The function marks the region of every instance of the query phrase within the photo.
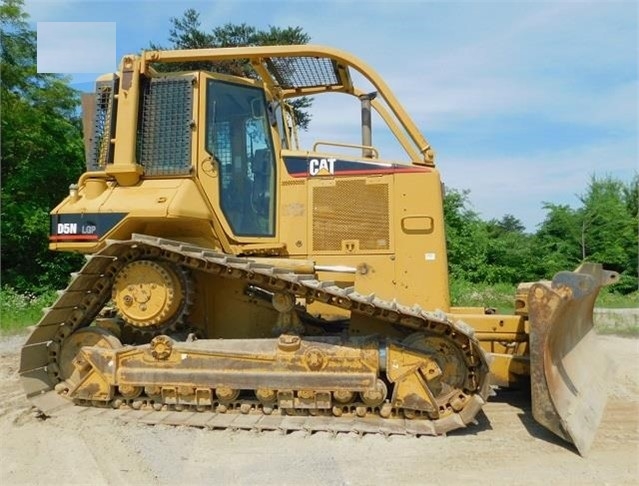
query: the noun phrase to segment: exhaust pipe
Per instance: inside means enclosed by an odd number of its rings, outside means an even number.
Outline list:
[[[362,156],[366,158],[374,158],[374,151],[367,147],[372,147],[372,128],[371,105],[371,101],[376,98],[378,92],[371,92],[371,93],[360,95],[359,98],[361,102],[361,114],[362,136],[362,144],[364,147],[362,150]]]

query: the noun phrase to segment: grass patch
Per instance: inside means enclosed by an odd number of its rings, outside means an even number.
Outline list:
[[[596,302],[595,307],[614,309],[625,308],[639,308],[639,290],[625,295],[613,292],[614,287],[603,287],[601,290]]]
[[[42,309],[51,305],[55,300],[57,296],[56,291],[49,291],[40,295],[26,294],[21,294],[7,286],[3,286],[0,290],[0,332],[5,333],[11,333],[22,329],[28,326],[36,324],[42,316]]]
[[[471,283],[464,281],[452,281],[450,290],[452,305],[457,306],[482,307],[492,307],[497,309],[499,313],[511,315],[514,311],[514,302],[516,286],[509,284],[499,284]],[[595,308],[616,309],[625,309],[632,308],[639,309],[639,290],[625,295],[614,292],[614,287],[602,287],[595,303]],[[632,326],[627,330],[625,335],[636,335],[637,330],[633,330]]]

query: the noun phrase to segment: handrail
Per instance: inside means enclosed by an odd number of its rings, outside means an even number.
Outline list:
[[[375,147],[366,145],[346,143],[339,142],[321,141],[316,141],[313,145],[313,152],[316,152],[319,145],[333,146],[358,149],[363,149],[368,150],[375,155],[371,158],[379,159],[379,152]]]

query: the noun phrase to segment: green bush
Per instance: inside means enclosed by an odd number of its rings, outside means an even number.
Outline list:
[[[508,314],[512,314],[514,310],[514,301],[516,286],[509,284],[496,284],[472,283],[462,280],[452,280],[450,285],[451,301],[453,306],[474,307],[489,307],[496,308],[499,313]]]
[[[626,294],[619,293],[614,286],[602,288],[595,305],[596,307],[607,308],[639,308],[639,291],[635,290],[634,292]]]
[[[48,291],[39,295],[19,293],[10,287],[5,285],[0,290],[0,332],[5,333],[15,331],[31,325],[35,325],[40,319],[42,315],[42,309],[51,305],[55,300],[57,296],[56,291]]]

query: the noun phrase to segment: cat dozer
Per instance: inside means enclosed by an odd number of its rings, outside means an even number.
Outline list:
[[[599,289],[619,277],[593,263],[556,275],[552,282],[522,284],[516,294],[516,313],[502,316],[489,308],[456,308],[450,303],[441,182],[433,150],[384,82],[370,67],[351,55],[332,48],[304,45],[145,52],[124,57],[117,73],[99,77],[95,92],[83,98],[87,170],[51,214],[50,249],[87,254],[87,261],[38,324],[22,350],[20,373],[28,398],[46,415],[92,410],[134,421],[235,429],[320,431],[419,435],[442,434],[476,423],[475,417],[495,387],[530,386],[535,419],[585,453],[592,442],[606,399],[607,361],[597,352],[591,312]],[[350,135],[342,123],[354,112],[357,140],[319,140],[303,148],[297,128],[301,106],[330,95],[336,98],[326,132]],[[384,139],[394,138],[403,155],[383,156],[373,142],[381,125]]]

